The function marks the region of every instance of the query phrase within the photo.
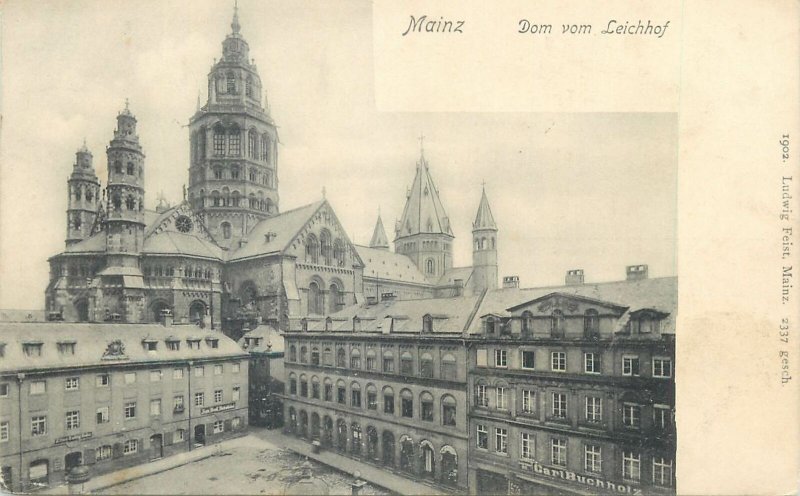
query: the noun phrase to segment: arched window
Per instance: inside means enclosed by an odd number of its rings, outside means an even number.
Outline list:
[[[324,380],[324,396],[323,396],[325,401],[333,401],[333,383],[330,378],[326,377]]]
[[[308,397],[308,385],[307,378],[305,374],[301,374],[300,377],[300,396],[304,397]]]
[[[258,147],[258,136],[255,129],[251,129],[248,134],[248,157],[255,159],[257,159]]]
[[[414,374],[413,365],[413,358],[410,352],[404,351],[401,356],[400,361],[401,361],[400,370],[401,374],[409,376]]]
[[[421,448],[422,475],[427,478],[434,479],[435,475],[435,452],[430,442],[426,441],[422,441]]]
[[[118,160],[117,159],[114,163],[114,169],[115,173],[120,174],[124,171],[123,170],[122,162]]]
[[[257,182],[258,174],[257,170],[253,168],[254,169],[250,169],[249,174],[249,180],[252,182]]]
[[[456,376],[457,372],[456,367],[456,360],[454,355],[447,353],[442,356],[440,370],[441,368],[441,380],[456,380]]]
[[[311,351],[311,364],[316,366],[320,365],[320,353],[319,348],[315,347],[313,347]]]
[[[80,186],[78,185],[77,184],[74,188],[74,196],[76,201],[80,201],[82,195]]]
[[[426,274],[430,275],[435,274],[435,264],[434,260],[430,258],[426,260]]]
[[[522,315],[522,335],[528,335],[532,332],[533,324],[533,316],[530,311],[525,311]]]
[[[218,124],[213,129],[213,136],[214,156],[224,156],[226,151],[226,142],[225,131],[223,127]]]
[[[388,351],[384,351],[382,359],[382,371],[385,373],[394,373],[394,358],[392,352],[387,350]]]
[[[430,314],[427,314],[423,316],[422,327],[422,331],[428,333],[433,332],[433,320]]]
[[[421,420],[426,421],[433,421],[434,417],[434,404],[433,397],[430,392],[425,391],[420,394],[420,416]]]
[[[231,179],[238,180],[240,177],[240,168],[235,165],[231,167]]]
[[[126,198],[126,208],[129,210],[135,210],[135,200],[133,196],[134,195],[128,195]]]
[[[270,157],[270,153],[271,141],[266,133],[262,135],[261,146],[261,160],[266,161],[264,162],[271,163]]]
[[[325,348],[323,351],[322,360],[322,364],[325,366],[331,366],[333,365],[333,361],[332,352],[331,348]]]
[[[290,394],[295,395],[297,394],[297,379],[295,374],[291,373],[289,377],[290,393]]]
[[[312,234],[307,236],[306,245],[306,261],[317,264],[319,260],[319,245],[316,236]]]
[[[246,96],[251,97],[253,96],[253,81],[252,76],[248,75],[248,76],[246,80]]]
[[[446,426],[456,426],[457,403],[454,397],[450,395],[443,395],[441,399],[442,411],[442,424]]]
[[[336,384],[337,403],[346,404],[346,389],[345,382],[341,379],[339,379]]]
[[[494,334],[495,332],[495,318],[491,316],[490,316],[486,318],[485,323],[485,333],[488,334]]]
[[[308,351],[306,346],[301,346],[300,351],[300,363],[307,363],[308,361]]]
[[[336,239],[333,245],[333,256],[336,262],[336,266],[344,266],[345,260],[344,245],[340,239]]]
[[[239,156],[241,153],[241,134],[239,129],[236,125],[230,129],[228,133],[229,145],[229,154],[233,156]]]
[[[222,202],[223,206],[230,206],[230,192],[228,188],[227,187],[223,187],[222,196]]]
[[[236,84],[235,77],[233,72],[227,72],[226,75],[226,92],[229,94],[236,94]]]
[[[586,337],[593,337],[599,335],[599,318],[597,310],[593,309],[586,309],[584,316],[584,332]]]
[[[130,175],[135,175],[135,168],[133,163],[132,162],[128,162],[127,165],[127,174]]]
[[[366,353],[366,369],[369,371],[377,371],[377,355],[375,349],[368,349]]]
[[[361,391],[359,383],[355,382],[351,382],[350,392],[351,390],[351,402],[350,406],[357,408],[361,408]]]
[[[393,389],[389,386],[385,386],[382,391],[383,401],[383,413],[394,415],[394,396]]]
[[[92,201],[93,197],[93,193],[91,189],[89,188],[87,188],[85,192],[85,197],[87,201]]]
[[[297,352],[296,347],[295,345],[291,345],[289,349],[289,361],[292,362],[296,362],[297,360]]]
[[[359,424],[354,421],[351,425],[351,453],[355,455],[360,455],[361,451],[362,441],[362,433],[361,428]]]
[[[344,368],[346,367],[346,353],[344,349],[343,348],[339,348],[338,350],[337,348],[336,365],[337,367]]]
[[[320,234],[320,240],[321,254],[324,264],[331,265],[331,237],[330,232],[325,229],[323,229]]]
[[[551,334],[555,337],[563,337],[565,318],[563,312],[557,309],[552,311],[551,318]]]
[[[343,296],[340,291],[338,286],[335,284],[331,284],[329,288],[330,312],[333,313],[337,312],[344,305]]]
[[[206,130],[205,126],[202,126],[199,131],[198,138],[198,157],[197,157],[199,161],[205,159],[206,153]]]
[[[401,401],[401,416],[408,418],[413,418],[413,395],[411,391],[407,389],[403,389],[400,393]]]
[[[361,359],[360,355],[361,355],[359,348],[355,348],[351,350],[350,357],[350,367],[353,369],[361,369]]]
[[[323,314],[322,303],[322,297],[321,293],[320,288],[317,282],[312,282],[309,284],[308,299],[308,308],[309,314]]]
[[[421,377],[432,378],[433,376],[433,358],[431,354],[427,352],[425,352],[420,355],[420,365],[419,363]]]
[[[311,398],[316,399],[320,399],[320,382],[318,376],[313,376],[311,380]],[[313,350],[312,355],[313,357]],[[318,355],[318,350],[317,353]]]

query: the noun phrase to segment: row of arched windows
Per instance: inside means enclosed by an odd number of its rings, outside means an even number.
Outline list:
[[[312,281],[309,285],[308,296],[308,314],[321,315],[325,313],[325,297],[320,283],[316,281]],[[333,283],[329,286],[328,295],[328,313],[334,313],[342,309],[345,303],[344,299],[344,295],[338,284]]]
[[[184,267],[178,267],[178,273],[180,277],[209,280],[212,279],[213,273],[210,267],[188,265]],[[175,267],[171,266],[153,265],[145,265],[143,268],[143,275],[146,277],[173,277],[175,274]]]
[[[233,71],[228,71],[223,74],[216,75],[216,90],[219,95],[236,95],[240,94],[240,84],[236,75]],[[245,93],[246,96],[252,98],[257,98],[255,81],[251,73],[244,79]]]
[[[82,188],[80,184],[74,184],[72,187],[72,193],[74,197],[75,201],[80,201],[83,196],[83,193],[85,193],[85,199],[90,202],[94,199],[96,194],[95,191],[96,187],[87,185]]]
[[[125,210],[132,211],[143,211],[143,204],[141,200],[136,198],[132,193],[124,196],[120,193],[113,193],[111,196],[111,210],[119,212],[123,210],[123,203],[124,201]]]
[[[496,249],[495,242],[494,236],[489,238],[483,237],[481,238],[475,238],[474,241],[476,251],[479,250]]]
[[[269,213],[274,213],[276,209],[275,205],[270,198],[265,198],[263,192],[254,193],[250,193],[245,202],[245,197],[235,190],[232,192],[225,186],[221,192],[218,190],[213,190],[207,197],[204,190],[200,190],[198,197],[190,192],[189,200],[193,207],[197,209],[201,209],[208,206],[213,207],[227,207],[240,208],[246,206],[251,209]]]
[[[305,244],[306,252],[306,261],[311,263],[318,264],[321,262],[326,265],[331,265],[344,266],[345,262],[345,245],[341,239],[332,240],[331,234],[327,229],[323,229],[320,233],[319,239],[315,234],[309,234],[306,238]]]
[[[215,180],[240,180],[245,179],[242,174],[242,170],[238,165],[234,165],[229,168],[221,164],[216,164],[211,167],[212,175],[209,177]],[[262,172],[255,168],[251,168],[247,173],[247,179],[251,182],[262,184],[269,187],[273,187],[273,176],[272,171],[268,170]],[[195,182],[203,181],[203,174],[201,173],[196,175]]]
[[[377,428],[368,424],[364,432],[359,422],[355,421],[348,424],[344,418],[338,418],[335,424],[331,416],[325,415],[321,418],[317,412],[312,411],[310,415],[303,409],[297,410],[291,405],[287,410],[287,427],[290,432],[302,438],[319,441],[325,447],[334,448],[343,455],[347,453],[372,460],[391,468],[397,468],[414,476],[420,476],[452,486],[458,485],[458,459],[456,450],[451,446],[445,444],[437,451],[428,439],[415,444],[412,437],[406,434],[401,435],[397,444],[395,433],[387,429],[379,435]],[[396,451],[399,446],[399,461]]]
[[[384,373],[399,373],[405,376],[417,376],[427,378],[435,378],[434,358],[431,352],[425,351],[419,353],[416,368],[413,354],[409,351],[400,352],[399,368],[395,366],[395,353],[390,350],[384,350],[381,355],[374,347],[366,350],[363,363],[361,349],[353,346],[350,350],[349,361],[345,347],[336,347],[335,365],[332,347],[326,347],[322,349],[316,346],[309,348],[305,345],[300,346],[298,356],[298,347],[292,343],[289,348],[288,362],[309,363],[316,366],[323,366],[372,371],[380,371]],[[446,353],[441,356],[438,378],[444,380],[456,380],[457,372],[456,357],[450,353]]]
[[[436,408],[434,397],[429,391],[421,391],[416,399],[410,389],[401,389],[397,401],[393,388],[388,385],[382,388],[379,396],[377,387],[369,382],[363,390],[359,382],[353,380],[348,387],[344,380],[339,379],[335,382],[329,377],[325,377],[321,382],[319,376],[313,375],[309,379],[306,374],[296,375],[293,371],[289,376],[289,394],[310,399],[336,403],[354,408],[363,408],[388,415],[415,418],[427,422],[437,422],[445,426],[457,426],[457,402],[451,394],[445,394],[440,397],[438,409]],[[415,399],[419,401],[414,407]]]
[[[119,160],[115,160],[113,164],[113,169],[116,174],[121,174],[125,173],[132,176],[138,175],[138,177],[142,177],[143,168],[138,166],[138,169],[134,163],[129,161],[123,169],[123,163]]]
[[[218,157],[227,156],[240,157],[245,151],[247,157],[255,160],[259,160],[268,163],[272,163],[273,147],[273,142],[268,133],[260,133],[253,127],[243,137],[241,128],[235,123],[227,127],[218,122],[212,129],[212,155]],[[191,144],[192,162],[198,162],[204,160],[207,156],[207,148],[206,127],[202,126],[198,131],[192,133]],[[246,138],[246,145],[243,150],[242,142]]]

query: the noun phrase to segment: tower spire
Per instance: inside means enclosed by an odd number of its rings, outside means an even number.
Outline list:
[[[389,243],[388,238],[386,235],[379,209],[378,219],[375,226],[371,240],[369,246],[372,248],[387,250],[389,249]]]
[[[234,0],[234,12],[233,19],[231,24],[232,32],[235,34],[239,34],[241,26],[240,27],[238,16],[238,0]]]

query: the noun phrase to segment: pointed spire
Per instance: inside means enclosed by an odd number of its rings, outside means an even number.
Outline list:
[[[413,183],[407,194],[407,201],[399,224],[396,229],[396,239],[421,233],[440,234],[452,235],[449,220],[439,196],[439,192],[433,181],[428,164],[423,155],[418,163]],[[424,141],[424,136],[420,136],[420,143]]]
[[[482,195],[473,226],[473,230],[479,230],[483,229],[498,230],[494,220],[485,190],[485,182],[484,180],[482,190]]]
[[[377,249],[388,250],[389,246],[389,242],[382,221],[382,219],[379,213],[372,237],[369,246]]]
[[[233,34],[239,34],[241,27],[239,22],[238,13],[238,0],[235,0],[233,20],[232,21],[231,26]]]

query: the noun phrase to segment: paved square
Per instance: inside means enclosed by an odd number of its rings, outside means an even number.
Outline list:
[[[99,493],[120,495],[127,494],[283,494],[288,484],[299,480],[301,472],[300,467],[306,458],[251,435],[245,438],[248,444],[222,450],[214,456],[156,474],[101,490]],[[353,477],[311,460],[312,475],[327,483],[330,494],[350,495]],[[364,496],[390,494],[384,489],[367,483],[359,492]]]

